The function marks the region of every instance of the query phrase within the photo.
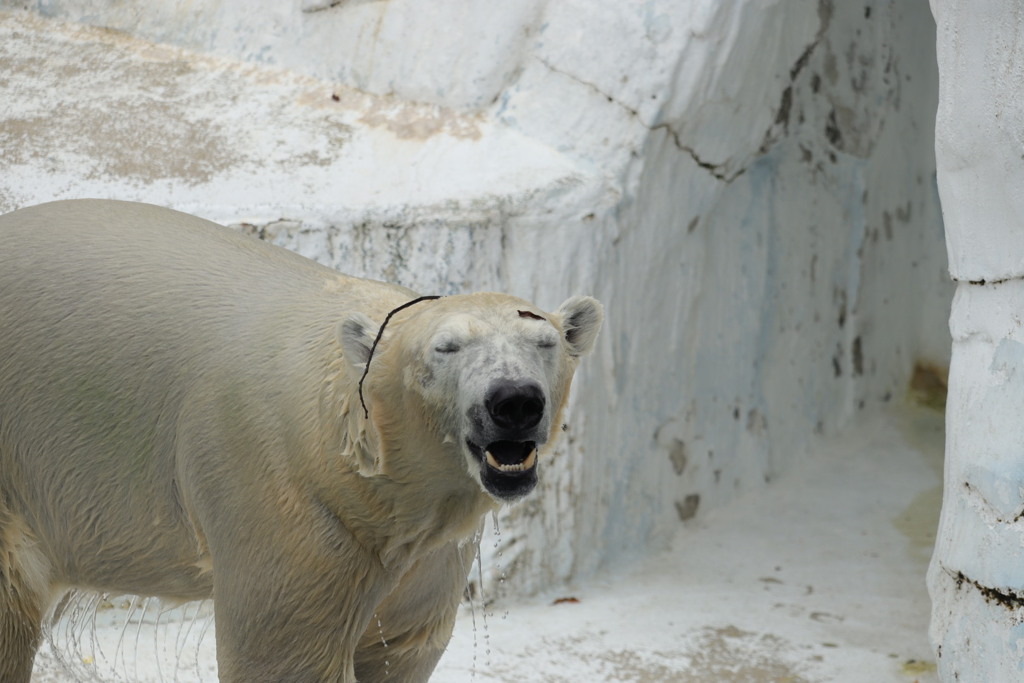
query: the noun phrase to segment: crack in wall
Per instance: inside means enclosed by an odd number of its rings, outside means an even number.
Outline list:
[[[1024,280],[1024,274],[1020,275],[1015,275],[992,279],[984,279],[964,280],[954,277],[950,278],[956,283],[964,283],[977,286],[998,285],[1020,280]]]
[[[790,82],[795,81],[797,77],[806,66],[812,54],[819,44],[820,44],[825,27],[820,27],[815,40],[808,45],[794,63],[790,70]]]
[[[772,123],[764,133],[762,142],[758,150],[758,154],[766,154],[775,143],[782,137],[789,134],[789,124],[794,98],[794,86],[797,79],[809,63],[812,56],[821,43],[825,40],[825,35],[830,25],[833,9],[830,0],[820,0],[818,10],[819,26],[812,41],[808,43],[789,69],[789,84],[782,90],[774,119]],[[812,90],[817,94],[817,89],[812,86]]]
[[[820,0],[818,9],[819,26],[812,41],[807,45],[789,69],[789,83],[782,89],[772,123],[765,132],[755,156],[765,155],[782,136],[777,136],[772,133],[780,127],[784,137],[789,131],[789,121],[793,103],[795,81],[809,63],[814,52],[823,41],[830,25],[833,11],[831,0]],[[728,161],[717,163],[706,161],[690,146],[683,144],[678,133],[668,123],[648,128],[652,131],[663,127],[671,136],[677,148],[690,156],[697,165],[703,168],[716,178],[728,184],[745,173],[750,164],[744,166],[729,174],[722,172]]]
[[[780,127],[784,135],[788,134],[790,113],[793,102],[793,84],[808,64],[817,47],[822,43],[831,21],[832,9],[831,0],[820,0],[818,9],[819,25],[814,38],[805,48],[789,68],[789,83],[782,89],[772,123],[765,132],[760,145],[757,149],[755,156],[765,155],[780,137],[773,133]],[[749,164],[729,173],[725,171],[730,160],[714,162],[703,159],[693,147],[684,143],[681,138],[680,133],[667,122],[651,125],[644,121],[637,110],[604,91],[597,85],[555,66],[545,59],[537,56],[537,60],[549,71],[562,75],[588,88],[624,110],[650,132],[662,129],[667,132],[678,150],[685,153],[701,168],[705,170],[714,178],[726,184],[730,183],[745,173]]]
[[[667,123],[661,123],[652,126],[644,121],[637,110],[631,107],[604,91],[594,84],[556,67],[543,58],[537,57],[538,61],[550,71],[564,76],[588,88],[624,110],[647,130],[651,132],[663,129],[668,132],[677,149],[688,154],[697,165],[706,170],[715,178],[728,184],[747,171],[745,167],[727,175],[721,169],[727,162],[715,163],[702,159],[693,148],[682,143],[679,133]]]
[[[998,605],[1013,611],[1024,610],[1024,594],[1010,589],[998,589],[983,585],[978,581],[969,577],[960,571],[954,571],[943,565],[943,570],[955,583],[958,590],[967,585],[978,591],[986,603]]]
[[[725,166],[727,162],[715,163],[704,160],[699,155],[693,148],[687,145],[683,144],[678,133],[667,122],[648,128],[652,132],[656,130],[663,129],[669,134],[677,149],[688,154],[695,163],[717,179],[727,184],[731,182],[746,172],[747,167],[743,167],[729,174],[724,173],[721,169]]]
[[[637,110],[627,105],[601,89],[596,85],[564,70],[554,66],[544,58],[537,56],[536,59],[546,68],[550,71],[564,76],[592,90],[599,95],[607,99],[607,101],[617,105],[634,117],[646,128],[650,129],[650,126],[643,122]]]
[[[1024,518],[1024,511],[1019,512],[1013,519],[1006,519],[1002,513],[993,506],[977,488],[969,482],[963,482],[964,498],[968,500],[976,513],[985,518],[986,523],[991,525],[1000,524],[1009,524],[1017,522]]]
[[[301,8],[301,12],[305,14],[311,14],[326,11],[334,8],[344,3],[346,0],[327,0],[319,2],[310,2]]]

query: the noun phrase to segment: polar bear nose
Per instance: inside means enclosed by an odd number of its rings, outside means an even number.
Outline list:
[[[527,382],[504,380],[494,384],[485,400],[485,406],[495,425],[500,428],[525,430],[536,426],[542,419],[545,406],[545,397],[539,385],[533,382]]]

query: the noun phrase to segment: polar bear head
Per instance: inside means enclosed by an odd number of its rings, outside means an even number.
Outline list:
[[[485,293],[453,296],[419,303],[401,312],[385,327],[375,350],[372,345],[381,325],[362,314],[352,314],[341,324],[339,337],[347,360],[361,371],[369,358],[364,387],[371,421],[378,432],[379,465],[389,476],[415,476],[411,469],[429,474],[457,462],[482,489],[499,502],[512,501],[529,493],[537,483],[539,453],[559,428],[571,381],[580,357],[591,351],[603,320],[602,304],[590,297],[571,297],[554,313],[545,313],[524,300],[501,294]],[[441,458],[451,462],[438,463],[430,458]]]

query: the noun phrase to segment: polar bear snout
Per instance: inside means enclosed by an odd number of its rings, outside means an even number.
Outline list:
[[[481,405],[472,410],[474,428],[466,442],[470,454],[478,469],[479,479],[485,490],[498,500],[508,502],[521,498],[533,490],[538,481],[538,449],[547,439],[546,429],[550,422],[547,412],[549,403],[542,386],[536,380],[503,378],[492,381],[488,387]]]
[[[498,380],[493,383],[484,401],[485,407],[494,425],[504,431],[521,432],[533,429],[543,419],[546,401],[543,389],[534,381]]]

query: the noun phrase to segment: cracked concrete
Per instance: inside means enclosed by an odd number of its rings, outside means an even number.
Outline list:
[[[942,517],[928,580],[932,601],[931,637],[936,646],[940,673],[948,680],[975,681],[1007,681],[1020,679],[1020,644],[1024,634],[1024,582],[1020,571],[1024,533],[1024,490],[1021,485],[1024,462],[1021,457],[1019,421],[1024,389],[1024,332],[1022,328],[1024,279],[1008,276],[983,283],[958,282],[950,319],[954,354],[950,369],[947,419],[950,431]]]
[[[564,76],[580,84],[585,86],[604,98],[609,102],[614,104],[623,109],[633,117],[637,118],[646,127],[650,128],[649,125],[643,122],[638,111],[612,96],[612,95],[602,90],[595,84],[565,70],[555,66],[543,57],[536,56],[537,61],[550,71]]]
[[[966,585],[971,586],[979,592],[986,602],[999,605],[1011,611],[1016,611],[1024,609],[1024,594],[1008,588],[997,588],[986,586],[958,571],[954,571],[940,564],[942,570],[948,574],[954,581],[958,589]]]
[[[690,156],[694,163],[708,171],[711,175],[727,184],[731,182],[746,172],[747,168],[741,168],[728,174],[722,172],[721,169],[727,166],[728,161],[716,163],[710,162],[703,160],[693,148],[681,143],[677,133],[667,124],[658,125],[653,128],[658,129],[664,128],[672,138],[676,147]]]
[[[968,284],[978,286],[990,286],[1003,284],[1017,280],[1024,280],[1024,274],[1016,275],[1004,277],[999,277],[987,280],[983,279],[964,280],[953,277],[953,281],[960,283],[966,282]]]
[[[744,173],[747,169],[743,168],[726,174],[720,170],[729,162],[714,163],[702,159],[694,148],[683,143],[678,132],[668,123],[652,124],[643,120],[639,112],[633,108],[600,89],[596,84],[589,82],[563,69],[558,68],[545,59],[538,57],[537,61],[550,71],[564,76],[586,87],[620,108],[634,118],[645,128],[652,132],[662,130],[666,131],[677,149],[689,155],[692,160],[700,167],[706,170],[714,177],[728,184]]]
[[[984,518],[986,524],[993,525],[1010,525],[1019,523],[1024,517],[1024,510],[1017,512],[1012,518],[1002,513],[991,503],[986,499],[984,494],[974,485],[969,481],[964,481],[962,485],[965,500],[975,513]]]

